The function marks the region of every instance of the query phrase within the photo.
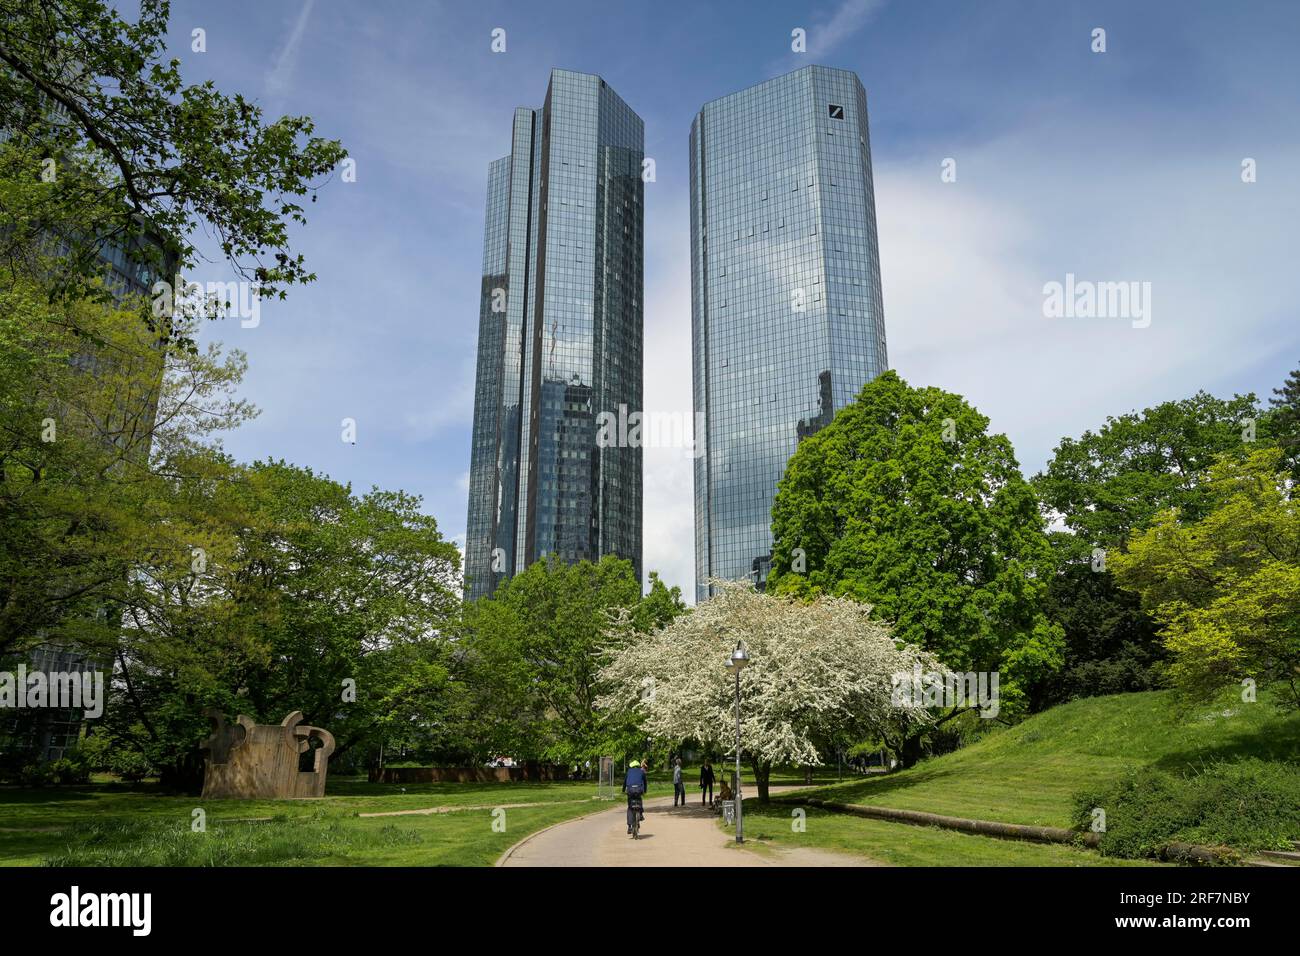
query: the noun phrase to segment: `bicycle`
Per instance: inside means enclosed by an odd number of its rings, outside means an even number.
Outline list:
[[[628,812],[629,827],[634,840],[639,839],[639,831],[640,821],[643,814],[643,809],[642,796],[639,794],[629,794],[628,801]]]

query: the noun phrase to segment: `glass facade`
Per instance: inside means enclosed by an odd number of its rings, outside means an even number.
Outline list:
[[[799,441],[828,423],[887,363],[865,89],[852,71],[810,66],[705,104],[692,123],[690,141],[693,373],[694,409],[704,424],[704,454],[695,461],[696,598],[707,598],[709,578],[765,581],[771,560],[770,514],[776,487]]]
[[[499,581],[548,554],[570,563],[611,553],[630,560],[641,576],[641,449],[596,446],[597,421],[602,412],[642,408],[643,274],[643,122],[599,76],[553,69],[543,107],[515,111],[511,153],[489,166],[466,546],[466,598],[489,595]]]

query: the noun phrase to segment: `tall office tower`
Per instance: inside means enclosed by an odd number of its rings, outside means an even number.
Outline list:
[[[764,585],[771,562],[770,514],[776,488],[799,441],[821,428],[871,380],[887,368],[866,95],[859,78],[851,71],[810,66],[705,104],[693,122],[690,139],[692,295],[694,409],[705,425],[704,452],[695,462],[696,597],[708,597],[708,579],[749,579]]]
[[[466,545],[466,597],[471,600],[491,593],[500,581],[549,554],[569,563],[613,554],[630,560],[641,578],[641,450],[629,447],[599,447],[600,414],[642,410],[643,272],[643,122],[599,76],[553,69],[542,108],[515,110],[511,152],[489,168]]]

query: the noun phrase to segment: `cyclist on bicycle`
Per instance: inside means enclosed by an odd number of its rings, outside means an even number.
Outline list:
[[[648,787],[648,779],[638,760],[631,760],[629,766],[622,789],[627,795],[627,833],[631,834],[634,820],[634,813],[643,815],[642,798]]]

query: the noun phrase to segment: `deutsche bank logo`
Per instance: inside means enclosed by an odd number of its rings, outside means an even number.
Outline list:
[[[844,117],[843,107],[839,105],[833,105],[829,105],[829,114],[830,118],[838,119],[842,120]]]

